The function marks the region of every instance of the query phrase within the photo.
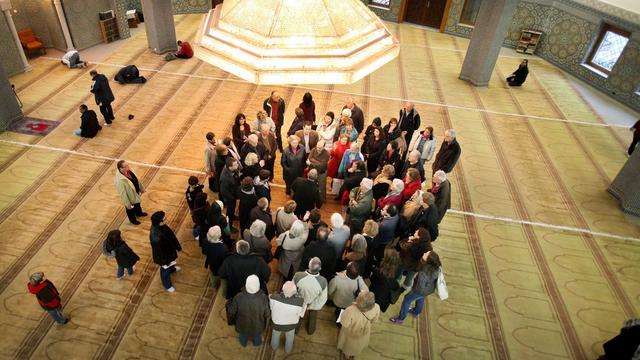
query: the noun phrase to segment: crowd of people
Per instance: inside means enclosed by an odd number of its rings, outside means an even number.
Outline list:
[[[420,116],[411,101],[406,103],[396,118],[392,118],[383,127],[381,118],[375,118],[365,130],[364,111],[349,97],[338,115],[330,111],[317,119],[311,93],[304,94],[284,141],[282,131],[286,103],[274,90],[252,122],[243,114],[237,114],[229,136],[219,139],[207,132],[204,153],[208,192],[196,176],[189,176],[185,196],[193,222],[193,237],[199,245],[214,288],[225,280],[227,322],[236,327],[241,345],[259,345],[269,323],[272,331],[271,346],[276,350],[284,332],[286,353],[292,352],[295,335],[306,317],[306,332],[315,333],[318,313],[324,306],[333,306],[339,331],[338,348],[344,357],[354,357],[367,347],[372,324],[404,293],[399,313],[390,318],[393,323],[401,324],[409,314],[416,317],[423,311],[426,296],[435,291],[438,278],[442,275],[440,259],[432,244],[438,237],[438,227],[451,204],[451,189],[448,176],[458,161],[461,151],[454,129],[446,130],[438,152],[433,126],[421,126]],[[156,211],[151,216],[150,241],[153,261],[159,266],[162,285],[169,292],[175,292],[170,275],[182,269],[177,264],[181,243],[166,222],[164,212]],[[119,160],[114,183],[131,224],[140,225],[139,219],[148,215],[140,207],[144,186],[125,160]],[[118,265],[116,279],[133,276],[138,258],[117,229],[109,233],[103,245],[105,255],[114,257]],[[271,205],[275,162],[279,151],[287,201],[273,211]],[[28,288],[37,295],[38,286],[48,290],[51,299],[55,287],[41,274],[33,274]],[[269,294],[266,286],[271,276],[270,262],[274,262],[283,284],[281,292]],[[320,209],[328,197],[336,198],[342,210],[324,218]],[[40,302],[58,322],[68,321],[60,311],[59,302],[50,303],[44,300]]]

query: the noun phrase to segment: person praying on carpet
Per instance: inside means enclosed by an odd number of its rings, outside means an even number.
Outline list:
[[[80,58],[79,52],[76,50],[70,50],[62,57],[61,62],[62,63],[66,65],[70,68],[83,68],[87,66],[89,62],[83,61]]]
[[[511,86],[521,86],[525,81],[527,77],[529,72],[528,67],[528,59],[523,59],[519,66],[517,70],[513,73],[506,79],[510,87]]]

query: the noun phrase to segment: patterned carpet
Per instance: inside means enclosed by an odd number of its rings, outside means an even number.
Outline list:
[[[384,122],[397,115],[404,97],[414,100],[425,125],[433,126],[440,142],[445,129],[455,127],[464,153],[451,178],[454,210],[584,229],[578,232],[450,213],[441,224],[441,236],[434,245],[442,259],[449,286],[450,300],[428,299],[427,313],[398,327],[387,320],[398,312],[398,304],[390,308],[373,328],[371,342],[362,359],[596,359],[603,342],[617,333],[624,319],[638,316],[640,305],[640,228],[629,222],[605,190],[626,159],[624,152],[631,136],[626,129],[606,127],[561,71],[541,60],[530,60],[530,77],[522,88],[508,88],[502,79],[516,67],[520,59],[501,57],[488,88],[475,88],[457,79],[468,40],[390,23],[402,44],[401,57],[353,85],[294,87],[268,87],[251,85],[197,59],[168,62],[146,50],[145,33],[138,33],[101,64],[73,71],[48,58],[33,59],[33,71],[12,77],[28,117],[59,120],[59,125],[45,137],[8,132],[0,133],[0,265],[0,357],[48,359],[192,359],[251,359],[286,358],[282,349],[273,354],[268,346],[240,348],[234,329],[226,325],[223,296],[211,288],[199,249],[190,236],[191,222],[183,195],[189,170],[201,171],[204,133],[228,134],[236,112],[244,112],[251,120],[272,89],[279,89],[287,104],[287,120],[306,91],[313,92],[318,114],[340,110],[348,92],[364,110],[367,120],[380,115]],[[177,293],[164,292],[148,246],[149,220],[138,227],[129,224],[113,187],[114,159],[127,159],[148,189],[141,204],[147,212],[163,209],[185,248],[178,259],[183,271],[173,277]],[[71,134],[79,125],[78,105],[85,103],[97,111],[89,91],[89,70],[96,68],[111,78],[119,68],[105,64],[136,64],[148,81],[144,86],[111,84],[115,94],[115,124],[90,141]],[[289,359],[336,359],[337,332],[330,307],[321,312],[318,331],[311,337],[301,330]],[[59,288],[70,324],[57,327],[25,289],[29,273],[42,270]],[[142,258],[132,279],[115,281],[115,261],[102,256],[101,243],[107,231],[120,227],[127,242]],[[193,39],[202,16],[198,15],[176,15],[176,30],[180,39]],[[285,202],[284,190],[275,188],[273,209]],[[326,217],[341,208],[333,201],[322,208]],[[276,289],[282,281],[274,274],[269,288]],[[275,182],[282,184],[279,167]]]

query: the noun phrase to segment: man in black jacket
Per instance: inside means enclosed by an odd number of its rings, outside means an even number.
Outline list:
[[[362,109],[357,106],[354,101],[352,97],[347,97],[346,100],[345,105],[342,110],[348,108],[351,112],[351,120],[353,121],[353,125],[359,135],[363,133],[365,120],[364,119],[364,115]]]
[[[100,110],[105,119],[105,126],[110,126],[112,122],[115,118],[111,104],[115,99],[113,94],[110,88],[108,80],[105,75],[99,73],[95,70],[91,70],[90,74],[93,80],[90,91],[94,94],[96,103],[100,108]]]
[[[420,128],[421,121],[420,116],[412,102],[406,102],[404,106],[399,113],[398,128],[400,129],[401,133],[405,140],[407,145],[409,145],[413,136],[414,132]]]
[[[311,258],[318,257],[322,263],[322,267],[320,274],[329,282],[335,275],[338,257],[335,248],[329,243],[327,241],[329,234],[329,229],[326,227],[320,227],[317,231],[315,241],[312,241],[309,245],[304,248],[300,267],[300,271],[306,270],[306,266]]]
[[[257,204],[250,212],[249,216],[249,220],[252,225],[255,220],[261,220],[266,224],[265,235],[270,241],[275,235],[275,229],[272,216],[269,207],[269,201],[266,197],[262,197],[258,199]]]
[[[177,238],[171,228],[165,224],[165,213],[162,211],[158,211],[151,215],[152,226],[150,232],[150,239],[153,261],[160,266],[160,275],[163,285],[168,292],[175,292],[175,288],[172,286],[170,274],[181,270],[180,266],[176,266],[177,252],[182,250],[181,246]]]
[[[293,199],[297,205],[294,212],[298,218],[302,218],[306,212],[322,206],[322,201],[317,184],[317,172],[315,169],[311,169],[306,178],[302,177],[298,177],[292,184],[291,189],[293,193]]]
[[[230,227],[232,231],[238,231],[232,225],[235,218],[236,199],[239,197],[239,186],[238,163],[233,157],[227,157],[225,166],[220,176],[220,181],[219,198],[223,203],[227,211],[227,215]]]
[[[226,258],[222,264],[218,273],[220,277],[227,280],[227,286],[226,299],[230,299],[240,292],[245,283],[248,276],[253,275],[259,276],[260,286],[266,293],[267,289],[266,286],[272,271],[262,257],[250,254],[250,246],[248,242],[243,240],[236,241],[236,253]]]
[[[145,83],[147,81],[145,77],[139,75],[139,69],[134,65],[129,65],[124,67],[114,76],[114,80],[121,84],[141,83]]]
[[[74,132],[75,135],[88,138],[94,138],[97,134],[102,128],[99,124],[96,113],[92,110],[88,110],[88,108],[85,104],[81,104],[79,108],[81,115],[81,125],[79,129],[75,129]]]
[[[445,130],[444,140],[438,153],[432,165],[432,168],[434,175],[437,170],[442,170],[446,173],[450,173],[456,164],[461,154],[461,148],[456,138],[456,133],[454,129]]]
[[[279,95],[278,91],[274,90],[268,98],[264,100],[263,104],[263,108],[267,115],[267,116],[271,118],[275,124],[276,128],[275,136],[278,147],[281,152],[283,151],[281,133],[281,129],[284,122],[285,105],[285,101]]]

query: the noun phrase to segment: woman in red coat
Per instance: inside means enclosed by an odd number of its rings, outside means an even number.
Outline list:
[[[409,168],[404,180],[404,188],[402,192],[402,199],[403,203],[410,199],[416,191],[421,188],[421,180],[420,175],[418,170],[414,168]]]
[[[332,150],[330,152],[330,158],[328,164],[327,176],[335,179],[338,175],[338,170],[344,154],[346,150],[350,148],[349,136],[345,134],[341,136],[338,142],[334,143]]]

